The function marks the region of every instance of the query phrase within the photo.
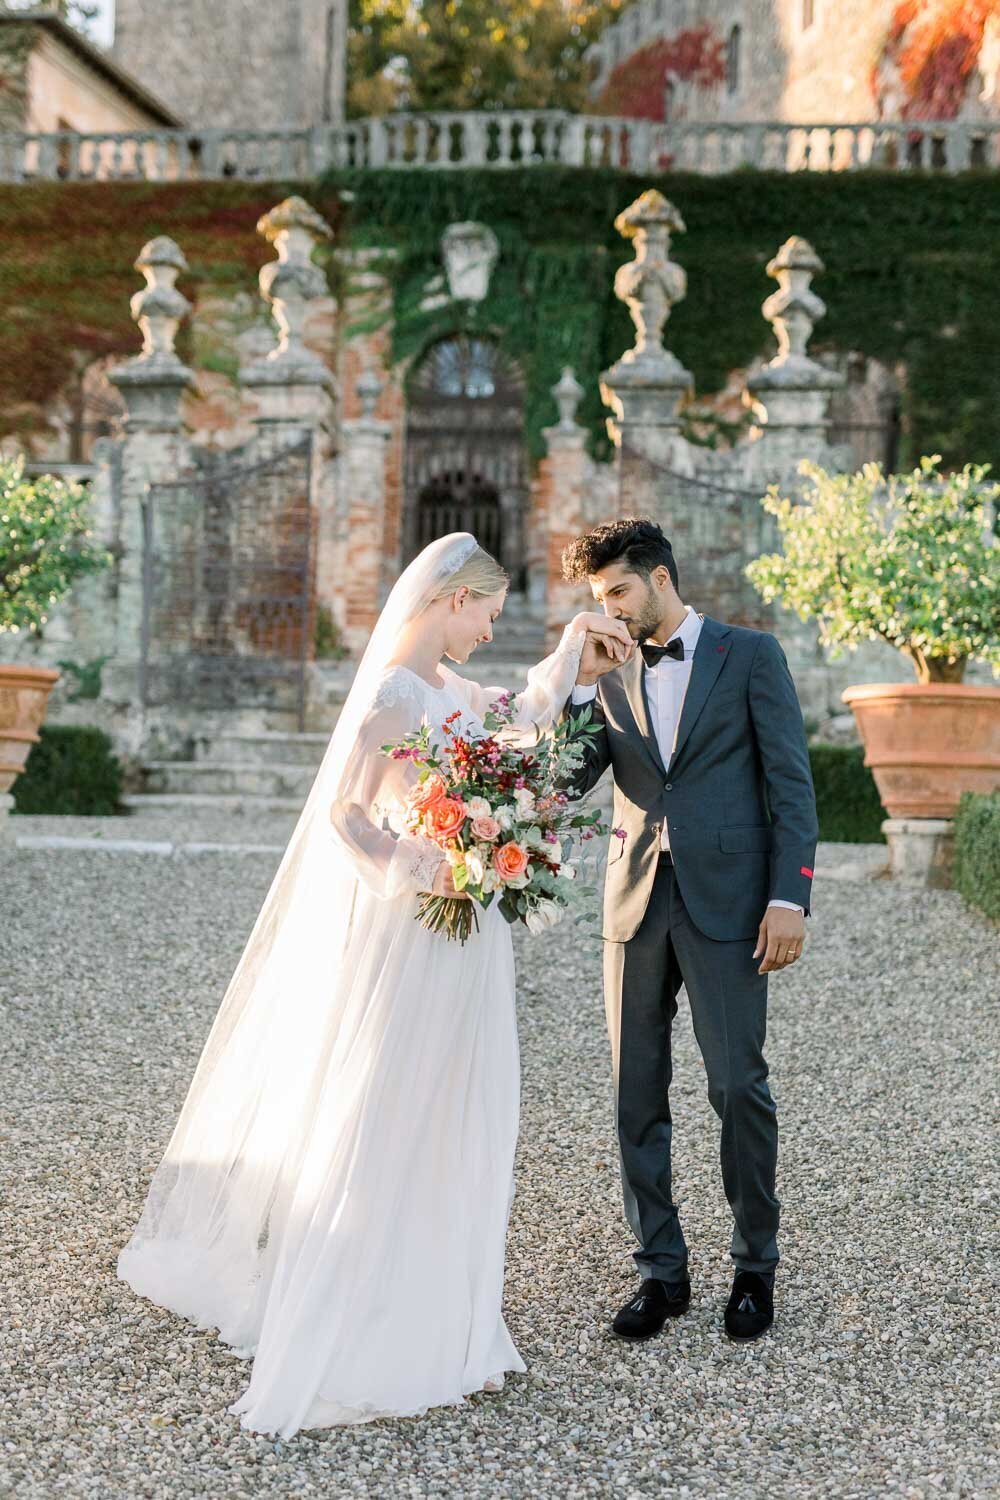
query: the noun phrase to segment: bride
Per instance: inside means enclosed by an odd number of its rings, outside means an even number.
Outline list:
[[[415,919],[418,892],[454,894],[447,863],[437,849],[385,825],[415,778],[414,765],[382,755],[380,746],[460,711],[462,733],[483,734],[482,715],[501,689],[482,689],[442,665],[442,656],[462,664],[480,642],[488,642],[506,596],[507,576],[467,532],[431,543],[401,575],[379,619],[303,810],[223,999],[134,1233],[117,1258],[118,1275],[138,1293],[217,1334],[240,1358],[254,1357],[249,1385],[230,1409],[247,1429],[289,1437],[300,1429],[420,1413],[502,1385],[505,1372],[525,1369],[501,1316],[503,1265],[519,1107],[519,1069],[511,931],[494,903],[465,947],[425,930]],[[516,724],[539,732],[559,717],[585,654],[588,674],[611,669],[632,650],[624,625],[584,613],[569,624],[556,651],[528,672],[528,686],[516,700]]]

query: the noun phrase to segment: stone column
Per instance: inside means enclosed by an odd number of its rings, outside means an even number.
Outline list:
[[[261,218],[256,229],[277,251],[278,259],[263,266],[259,278],[261,294],[271,308],[280,333],[276,348],[241,372],[240,383],[255,397],[258,409],[254,418],[262,451],[282,448],[311,433],[333,430],[335,380],[327,364],[304,342],[304,329],[313,303],[330,296],[325,274],[312,260],[319,243],[333,236],[328,224],[300,197],[290,197]]]
[[[386,450],[392,430],[392,424],[373,415],[384,385],[374,370],[368,369],[356,380],[354,389],[361,405],[361,415],[342,421],[342,472],[346,526],[341,593],[343,627],[346,646],[356,658],[363,651],[380,612],[380,591],[383,561]]]
[[[623,236],[634,241],[635,258],[618,269],[614,284],[615,294],[627,304],[636,329],[635,345],[601,377],[601,394],[615,415],[608,422],[609,432],[620,449],[622,493],[626,507],[646,508],[650,474],[643,460],[686,471],[691,467],[688,442],[681,436],[678,412],[682,401],[692,388],[692,376],[662,342],[663,329],[673,305],[682,299],[686,290],[686,272],[670,259],[670,235],[686,228],[679,212],[658,190],[647,190],[617,217],[614,225]]]
[[[181,404],[185,392],[194,385],[194,374],[177,356],[174,343],[179,324],[191,307],[175,286],[177,276],[188,267],[184,255],[173,240],[161,236],[145,244],[134,266],[145,276],[146,286],[131,299],[131,311],[143,334],[142,353],[108,373],[111,381],[121,392],[126,410],[118,480],[121,494],[120,557],[113,657],[104,667],[103,690],[111,700],[137,706],[140,702],[144,585],[144,520],[151,485],[175,479],[189,466],[190,444],[182,423]],[[138,749],[145,724],[141,713],[130,720],[126,736],[130,748]],[[155,517],[161,532],[164,516]]]
[[[378,415],[389,424],[388,438],[384,445],[382,567],[379,594],[380,602],[396,578],[402,563],[403,536],[405,399],[401,381],[391,375],[392,315],[392,291],[386,267],[395,257],[394,251],[380,247],[346,251],[339,256],[345,279],[342,326],[346,331],[340,350],[339,370],[342,420],[352,420],[364,415],[364,404],[359,384],[374,370],[385,375],[378,403]],[[347,506],[346,499],[340,510],[346,522]]]
[[[769,469],[793,470],[801,458],[824,459],[827,450],[828,412],[831,392],[842,385],[845,377],[820,365],[806,353],[814,325],[826,312],[825,304],[811,288],[812,277],[825,266],[808,241],[797,235],[788,238],[768,265],[766,273],[778,281],[778,289],[761,304],[764,316],[772,323],[778,343],[778,353],[760,372],[748,378],[745,399],[760,423],[764,444],[759,461]]]
[[[582,531],[585,486],[590,463],[586,450],[586,429],[576,422],[576,412],[584,393],[572,370],[567,366],[552,391],[559,411],[559,422],[543,430],[548,452],[541,463],[537,488],[538,508],[544,527],[547,582],[545,618],[547,644],[555,645],[566,622],[580,607],[580,586],[564,582],[562,575],[561,557],[563,549]]]
[[[336,382],[329,366],[306,341],[307,324],[333,305],[326,276],[313,259],[319,244],[332,238],[332,230],[304,199],[293,195],[260,218],[256,229],[277,251],[277,260],[265,264],[258,275],[261,295],[270,308],[280,334],[275,349],[240,372],[240,383],[255,403],[256,459],[264,459],[310,438],[309,502],[311,513],[309,608],[303,624],[307,655],[312,656],[317,598],[325,602],[336,575],[336,540],[335,416]],[[281,525],[279,513],[258,518],[264,524]]]

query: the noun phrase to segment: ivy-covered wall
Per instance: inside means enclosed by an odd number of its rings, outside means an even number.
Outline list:
[[[595,454],[608,453],[596,377],[632,343],[632,322],[612,291],[614,271],[632,252],[612,227],[616,214],[648,186],[656,185],[679,206],[689,229],[675,241],[675,257],[688,270],[688,294],[668,322],[668,344],[694,373],[700,394],[723,388],[727,375],[773,347],[759,305],[774,286],[764,266],[789,233],[805,234],[828,266],[814,285],[829,306],[812,348],[855,349],[905,371],[902,466],[921,452],[940,452],[948,463],[1000,462],[1000,368],[992,310],[1000,277],[1000,174],[770,174],[743,172],[712,178],[667,173],[656,179],[552,167],[517,171],[385,172],[328,175],[320,184],[43,184],[0,187],[4,244],[0,267],[3,355],[0,361],[0,432],[33,419],[22,404],[52,401],[81,357],[135,351],[138,339],[127,305],[139,282],[131,263],[144,240],[164,232],[179,241],[193,268],[179,285],[191,297],[202,287],[253,291],[258,268],[272,253],[254,230],[257,217],[290,191],[303,192],[335,227],[341,244],[392,246],[399,256],[388,269],[396,297],[394,345],[398,358],[415,355],[435,338],[458,329],[490,331],[522,366],[528,381],[527,430],[532,453],[542,450],[541,429],[557,417],[549,391],[564,364],[572,364],[587,393],[579,416],[591,427]],[[441,272],[439,240],[448,222],[481,219],[495,230],[502,246],[489,297],[482,305],[421,311],[427,283]]]
[[[452,324],[451,316],[418,310],[425,282],[440,269],[438,242],[443,227],[454,220],[482,219],[496,231],[502,248],[490,296],[482,306],[464,310],[463,325],[498,329],[506,349],[523,362],[531,386],[527,426],[533,452],[540,450],[540,428],[556,418],[549,390],[564,363],[572,364],[587,393],[580,417],[593,428],[596,451],[602,447],[604,413],[596,379],[634,340],[630,319],[611,291],[614,271],[632,252],[613,228],[614,217],[646,187],[657,186],[680,208],[688,230],[675,238],[673,257],[688,270],[688,292],[667,323],[667,343],[694,374],[700,395],[722,389],[728,373],[773,350],[773,339],[759,306],[775,286],[764,267],[791,233],[805,234],[827,264],[814,285],[829,307],[815,334],[812,349],[858,350],[905,372],[902,467],[921,452],[940,452],[948,463],[989,461],[1000,467],[1000,362],[991,310],[1000,278],[1000,175],[986,172],[952,177],[900,173],[777,174],[742,171],[719,178],[673,173],[639,178],[594,171],[536,168],[516,172],[378,173],[328,176],[325,187],[350,189],[348,233],[364,243],[389,242],[401,253],[392,273],[397,291],[396,348],[410,354]]]
[[[132,265],[144,242],[157,235],[168,234],[181,245],[191,267],[178,286],[193,301],[203,292],[255,294],[259,266],[273,258],[273,250],[254,230],[259,217],[290,192],[305,192],[327,218],[338,219],[338,204],[309,185],[286,183],[109,184],[46,183],[0,186],[0,223],[4,227],[0,260],[0,434],[25,433],[39,426],[39,415],[69,381],[77,367],[101,356],[137,354],[141,340],[128,306],[143,281]],[[183,357],[192,357],[191,327],[184,325],[178,343]]]

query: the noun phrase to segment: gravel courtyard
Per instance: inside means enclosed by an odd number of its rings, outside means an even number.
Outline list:
[[[719,1327],[729,1283],[728,1214],[718,1177],[716,1131],[684,1000],[676,1027],[676,1183],[692,1254],[693,1308],[649,1345],[626,1346],[609,1335],[607,1321],[635,1280],[620,1205],[598,966],[567,927],[540,938],[518,937],[524,1090],[517,1191],[509,1242],[506,1312],[529,1375],[509,1378],[505,1390],[415,1422],[379,1423],[276,1442],[246,1434],[225,1410],[245,1386],[248,1368],[208,1334],[139,1299],[115,1276],[115,1256],[130,1232],[178,1111],[207,1030],[276,864],[276,854],[21,848],[4,856],[0,904],[0,1175],[4,1272],[0,1356],[0,1497],[160,1497],[319,1496],[692,1496],[716,1500],[1000,1495],[997,1130],[1000,1101],[996,1040],[1000,934],[951,893],[907,894],[847,866],[857,852],[822,848],[806,958],[771,984],[769,1059],[781,1130],[782,1251],[776,1327],[756,1346],[730,1346]],[[136,820],[113,820],[115,836],[192,842],[233,838],[232,826],[138,829]],[[18,833],[102,834],[100,820],[15,818]],[[283,844],[288,826],[253,826],[251,842]]]

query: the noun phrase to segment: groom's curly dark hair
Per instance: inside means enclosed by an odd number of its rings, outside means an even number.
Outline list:
[[[612,562],[621,562],[628,570],[648,579],[657,566],[665,566],[676,590],[679,576],[671,545],[661,529],[654,521],[643,517],[625,517],[598,526],[578,538],[563,550],[562,557],[563,576],[567,581],[582,582]]]

